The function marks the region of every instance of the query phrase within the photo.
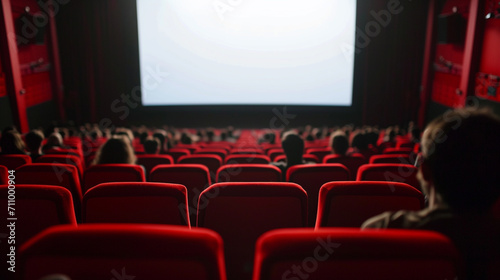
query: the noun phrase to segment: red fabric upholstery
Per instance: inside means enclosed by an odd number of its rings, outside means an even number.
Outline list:
[[[310,154],[304,154],[303,156],[303,160],[307,162],[319,163],[319,160],[317,156]],[[274,158],[274,162],[279,162],[281,161],[286,162],[286,155],[284,154],[280,154],[282,155],[279,155]]]
[[[270,159],[269,157],[265,155],[253,154],[237,154],[235,155],[230,155],[225,158],[225,160],[224,164],[268,164],[270,163]]]
[[[201,192],[209,186],[211,185],[211,181],[209,171],[206,166],[199,164],[177,164],[173,165],[159,165],[153,169],[150,175],[150,182],[159,182],[181,184],[187,188],[188,200],[188,207],[192,225],[196,225],[196,211],[198,203],[198,198]]]
[[[184,156],[179,159],[179,163],[182,164],[201,164],[206,166],[209,170],[212,182],[215,182],[216,178],[216,174],[218,169],[222,164],[223,162],[220,156],[209,154],[196,154],[198,155],[194,155]]]
[[[18,248],[30,238],[47,228],[56,225],[69,224],[76,225],[76,220],[71,193],[66,189],[60,186],[15,184],[15,203],[13,206],[16,219],[15,224],[15,244]],[[12,218],[8,213],[8,192],[9,190],[7,184],[0,186],[0,204],[5,211],[0,211],[0,219],[8,224],[7,218]],[[7,229],[5,224],[3,232]],[[7,239],[3,239],[3,241],[7,242]]]
[[[137,164],[140,165],[144,166],[146,170],[146,176],[147,174],[148,176],[155,166],[162,164],[174,164],[174,159],[169,155],[160,155],[156,154],[154,155],[148,154],[144,154],[142,155],[137,155]]]
[[[335,279],[348,280],[383,279],[392,280],[409,279],[414,280],[431,279],[460,279],[461,273],[459,254],[449,239],[439,233],[428,231],[404,230],[369,230],[361,231],[357,229],[322,229],[317,231],[302,229],[284,229],[269,232],[260,237],[256,246],[256,254],[253,280],[309,279],[314,280]]]
[[[126,164],[101,164],[99,165],[95,165],[90,167],[85,171],[84,176],[82,191],[84,193],[91,188],[101,183],[112,182],[145,182],[145,172],[143,168],[138,165]]]
[[[249,148],[235,148],[230,151],[230,154],[264,154],[264,153],[261,149]]]
[[[194,152],[195,155],[201,154],[218,155],[224,162],[225,157],[229,154],[228,153],[226,149],[208,148],[203,148]]]
[[[349,180],[350,176],[348,169],[344,166],[340,164],[317,164],[309,165],[298,165],[290,167],[287,171],[287,181],[296,183],[303,187],[308,195],[308,223],[310,227],[314,227],[316,218],[319,191],[322,185],[328,182],[335,181],[345,181]]]
[[[306,155],[307,154],[314,155],[318,157],[319,162],[323,162],[323,158],[332,153],[332,148],[328,147],[326,148],[313,148],[307,149]]]
[[[65,155],[51,154],[47,154],[41,156],[35,160],[35,163],[50,163],[69,164],[74,166],[78,169],[78,173],[81,179],[82,177],[83,179],[83,172],[84,170],[82,161],[78,156],[72,155]]]
[[[34,280],[50,274],[63,274],[74,280],[103,279],[156,279],[163,277],[167,279],[207,280],[226,280],[222,239],[219,235],[212,231],[204,229],[188,229],[187,227],[156,225],[106,224],[88,224],[76,227],[64,226],[53,227],[45,231],[21,248],[19,266],[23,268],[19,273],[20,279]]]
[[[218,169],[217,174],[217,182],[281,182],[281,171],[278,167],[267,164],[229,164],[223,166]]]
[[[267,151],[267,154],[272,162],[278,161],[276,159],[277,156],[281,155],[285,155],[284,152],[285,151],[281,148],[274,148]]]
[[[186,155],[190,155],[191,153],[189,149],[176,148],[172,148],[167,150],[166,154],[171,156],[174,160],[174,163],[177,163],[179,158]]]
[[[26,164],[30,164],[32,161],[29,155],[14,154],[12,155],[0,155],[0,165],[2,165],[6,167],[10,170],[14,170],[21,166]]]
[[[0,185],[8,184],[8,177],[9,175],[7,167],[0,165]]]
[[[188,218],[187,197],[187,189],[183,185],[162,183],[124,182],[106,183],[100,184],[88,190],[83,197],[82,208],[82,221],[86,223],[134,223],[184,225],[191,225]]]
[[[360,227],[364,221],[372,217],[387,211],[410,210],[421,210],[424,206],[424,197],[421,192],[417,190],[413,187],[403,183],[366,181],[362,182],[333,182],[327,183],[320,189],[316,227]]]
[[[198,210],[198,226],[212,229],[219,233],[224,240],[228,273],[229,279],[239,279],[243,280],[250,279],[255,242],[260,235],[269,230],[278,228],[299,227],[307,226],[307,194],[299,185],[291,183],[261,183],[219,183],[213,185],[200,194]]]
[[[381,155],[375,155],[371,156],[369,162],[370,164],[381,163],[385,163],[404,164],[409,164],[413,165],[414,163],[414,159],[410,161],[410,155],[408,154],[383,154]]]
[[[361,154],[357,154],[349,156],[343,156],[335,154],[332,154],[325,156],[323,160],[323,163],[337,163],[342,164],[347,167],[350,173],[350,177],[351,181],[356,179],[356,175],[360,166],[367,163],[367,159],[363,156]]]
[[[64,187],[70,191],[73,199],[74,209],[77,219],[80,219],[81,208],[82,192],[77,168],[75,166],[67,164],[34,163],[19,167],[16,171],[16,184],[52,185]]]
[[[359,170],[358,169],[357,181],[386,181],[399,182],[406,183],[420,190],[420,184],[416,176],[418,172],[418,168],[412,165],[404,164],[368,164],[361,166]]]

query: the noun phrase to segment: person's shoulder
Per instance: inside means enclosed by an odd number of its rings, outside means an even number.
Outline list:
[[[362,228],[393,228],[412,229],[416,229],[424,227],[426,223],[430,221],[444,216],[448,216],[448,211],[441,209],[431,209],[427,208],[419,211],[414,211],[402,210],[395,212],[385,212],[369,219],[363,223]]]

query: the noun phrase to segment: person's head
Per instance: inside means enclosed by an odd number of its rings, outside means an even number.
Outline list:
[[[57,132],[52,132],[47,139],[47,146],[54,147],[58,147],[62,146],[63,142],[63,140],[61,134]]]
[[[126,136],[116,136],[106,141],[97,152],[93,164],[117,164],[121,163],[126,164],[135,164],[136,158],[132,146],[130,142]]]
[[[38,130],[33,130],[31,131],[25,135],[25,142],[28,149],[31,153],[40,153],[43,140],[44,140],[44,136],[42,132]]]
[[[193,141],[191,137],[188,133],[184,132],[181,135],[180,141],[182,144],[186,144],[188,145],[193,143]]]
[[[349,147],[349,144],[347,136],[341,131],[337,131],[331,135],[330,141],[330,145],[334,154],[343,155],[345,155]]]
[[[412,141],[414,142],[418,142],[420,141],[421,133],[420,129],[418,127],[414,126],[410,129],[410,136]]]
[[[500,119],[489,111],[483,110],[460,109],[448,112],[434,120],[425,129],[422,140],[422,151],[423,161],[420,167],[418,176],[423,186],[424,191],[428,192],[433,189],[450,208],[456,212],[483,213],[489,210],[499,196],[500,168]]]
[[[23,154],[24,152],[25,146],[20,134],[16,131],[15,130],[11,130],[11,131],[6,132],[1,136],[0,141],[0,146],[2,153],[9,154]]]
[[[283,134],[282,141],[282,147],[286,156],[288,164],[294,164],[301,163],[303,155],[304,149],[304,142],[302,138],[297,134],[293,132],[288,132]]]
[[[160,141],[156,138],[154,138],[150,137],[145,140],[144,141],[143,145],[145,153],[148,154],[155,154],[159,153]]]
[[[165,150],[165,144],[167,140],[167,132],[164,130],[156,130],[153,134],[153,138],[157,139],[159,142],[159,147],[161,151]]]
[[[358,149],[359,151],[363,151],[367,150],[369,145],[368,141],[367,136],[366,134],[360,131],[356,132],[352,139],[352,144],[350,145],[354,148]]]
[[[384,140],[388,142],[394,142],[397,134],[396,132],[396,128],[392,127],[388,127],[385,131],[385,138]]]

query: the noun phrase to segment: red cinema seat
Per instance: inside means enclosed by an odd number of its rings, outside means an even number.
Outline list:
[[[198,155],[194,155],[184,156],[180,158],[178,163],[181,164],[201,164],[206,166],[209,170],[212,182],[215,182],[216,178],[216,174],[219,167],[222,166],[223,161],[222,160],[220,156],[211,154],[196,154]]]
[[[0,155],[0,165],[2,165],[6,167],[10,170],[14,170],[23,165],[32,163],[31,157],[29,155],[13,154],[11,155]]]
[[[189,149],[176,148],[172,148],[167,150],[166,154],[171,156],[174,160],[174,163],[177,163],[179,158],[183,156],[190,155],[191,153]]]
[[[303,161],[308,162],[316,163],[320,163],[318,158],[317,157],[317,156],[310,154],[303,154]],[[281,162],[279,161],[286,162],[287,160],[286,155],[282,154],[275,157],[274,162]]]
[[[357,181],[384,181],[399,182],[406,183],[420,190],[420,184],[416,176],[418,172],[418,168],[412,165],[404,164],[367,164],[360,167],[358,171],[357,177]]]
[[[0,165],[0,185],[3,185],[8,184],[8,179],[9,173],[7,167]]]
[[[332,153],[332,151],[330,147],[325,147],[327,148],[308,148],[306,152],[306,154],[310,154],[314,155],[318,158],[319,162],[323,162],[324,157]]]
[[[271,280],[294,279],[323,280],[327,279],[350,280],[382,279],[387,280],[453,279],[462,279],[461,261],[457,250],[449,239],[445,236],[436,232],[411,230],[372,230],[342,229],[323,229],[315,231],[304,229],[291,229],[275,230],[267,233],[260,237],[256,246],[256,254],[253,280]]]
[[[383,150],[383,154],[411,154],[413,152],[413,148],[387,148]]]
[[[264,152],[260,149],[252,148],[235,148],[231,150],[230,149],[230,154],[234,154],[232,155],[239,154],[262,154],[263,156]]]
[[[84,193],[91,188],[97,185],[102,183],[113,182],[145,182],[145,173],[144,169],[140,166],[131,164],[100,164],[98,165],[91,166],[85,171],[84,175],[82,191]]]
[[[306,164],[304,165],[298,165],[290,167],[287,171],[287,182],[293,182],[298,184],[304,188],[308,195],[308,225],[314,228],[316,217],[319,191],[322,185],[328,182],[335,181],[347,181],[351,178],[348,169],[344,166],[340,164]]]
[[[295,227],[302,227],[307,225],[307,194],[299,185],[291,183],[220,183],[212,185],[201,194],[199,200],[197,226],[214,230],[220,234],[224,241],[228,278],[246,280],[251,278],[252,263],[255,249],[255,242],[260,235],[272,229]]]
[[[387,211],[410,210],[416,211],[421,210],[424,206],[424,197],[422,193],[411,186],[403,183],[366,181],[361,182],[356,181],[352,182],[333,182],[327,183],[320,189],[316,227],[360,227],[367,219]]]
[[[37,163],[20,166],[16,171],[16,184],[52,185],[63,187],[70,191],[73,199],[74,209],[77,219],[80,220],[82,192],[77,168],[73,165],[63,164]]]
[[[140,165],[144,166],[144,167],[146,171],[146,176],[147,174],[148,176],[155,166],[162,164],[174,164],[174,159],[169,155],[160,155],[156,154],[154,155],[148,154],[145,154],[141,155],[137,155],[137,164]]]
[[[268,164],[270,163],[270,159],[269,157],[265,155],[251,154],[250,155],[246,154],[238,154],[234,155],[230,155],[225,158],[224,164]]]
[[[415,157],[411,158],[409,154],[383,154],[381,155],[374,155],[370,157],[369,163],[372,164],[386,163],[401,164],[409,164],[413,165],[415,162]]]
[[[187,189],[188,199],[187,205],[189,210],[189,214],[191,218],[191,225],[196,225],[196,213],[198,202],[198,198],[201,192],[209,186],[211,185],[211,181],[209,171],[206,166],[199,164],[176,164],[174,165],[160,165],[154,168],[151,173],[149,178],[151,182],[158,182],[180,184],[184,185]]]
[[[276,157],[281,155],[285,155],[284,150],[281,148],[274,148],[267,151],[267,154],[272,162],[278,161],[276,159]]]
[[[45,229],[55,225],[69,224],[76,225],[77,221],[73,207],[73,202],[71,193],[66,189],[60,186],[15,184],[15,190],[10,192],[15,196],[12,206],[14,216],[9,216],[10,209],[8,209],[9,197],[9,189],[7,185],[0,186],[0,205],[5,206],[4,211],[0,211],[0,217],[5,223],[10,224],[8,218],[18,218],[15,221],[15,244],[18,249],[27,240]],[[8,239],[3,239],[6,243]],[[8,230],[5,224],[5,230]]]
[[[170,279],[201,280],[226,280],[222,239],[219,235],[212,231],[204,229],[190,229],[186,227],[159,225],[102,224],[85,224],[77,227],[67,226],[52,227],[38,235],[23,246],[20,251],[19,256],[18,266],[23,268],[18,273],[20,279],[38,279],[51,274],[62,274],[67,276],[72,280],[105,279],[156,279],[161,276]]]
[[[230,165],[225,165],[219,168],[217,174],[217,183],[224,182],[280,182],[282,177],[281,170],[277,167],[272,165],[266,164],[228,164]]]
[[[41,156],[35,160],[35,163],[52,163],[65,164],[69,164],[74,166],[78,169],[78,173],[81,179],[82,177],[83,179],[83,169],[84,171],[83,165],[81,160],[78,156],[72,155],[65,155],[51,154],[47,154]]]
[[[193,153],[200,149],[200,147],[196,144],[179,144],[175,146],[175,149],[186,149],[190,151],[190,153]]]
[[[82,221],[85,223],[135,223],[179,225],[190,226],[187,204],[187,189],[183,185],[162,183],[126,182],[118,182],[116,183],[106,183],[100,184],[88,190],[83,197],[82,206]]]
[[[366,159],[363,155],[359,154],[355,154],[350,156],[343,156],[335,154],[332,154],[325,156],[323,160],[323,163],[337,163],[342,164],[347,167],[350,173],[350,177],[351,181],[356,179],[356,175],[360,166],[367,163]]]
[[[206,154],[211,155],[218,155],[223,161],[225,158],[228,154],[227,150],[223,149],[209,148],[203,148],[194,152],[194,155]]]

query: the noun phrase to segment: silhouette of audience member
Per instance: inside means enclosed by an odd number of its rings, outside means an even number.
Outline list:
[[[427,208],[416,212],[409,211],[387,212],[368,220],[363,224],[362,228],[399,228],[433,230],[445,234],[452,240],[464,257],[467,270],[467,279],[487,279],[486,274],[492,258],[500,259],[500,221],[495,219],[491,208],[499,198],[500,190],[500,119],[487,110],[460,109],[446,113],[433,121],[427,126],[422,139],[422,158],[418,175],[423,191],[427,195],[429,204]]]
[[[70,148],[63,145],[63,139],[60,133],[56,132],[52,132],[47,139],[47,143],[43,146],[42,150],[46,153],[50,150],[59,150],[64,149],[62,150],[70,149]]]
[[[282,180],[286,182],[286,173],[288,169],[292,166],[306,163],[303,159],[304,145],[304,141],[297,133],[290,131],[291,132],[284,133],[282,137],[282,147],[286,156],[286,162],[273,162],[272,164],[280,169],[282,173]]]
[[[44,139],[44,136],[41,131],[37,130],[33,130],[31,131],[25,135],[25,142],[31,158],[33,162],[38,158],[43,155],[42,148],[42,143]]]
[[[115,136],[107,141],[98,149],[93,164],[136,164],[136,157],[133,149],[131,144],[129,140],[126,136]]]
[[[331,135],[330,142],[330,146],[332,149],[332,153],[335,154],[342,156],[345,156],[349,147],[349,144],[348,139],[345,134],[341,131],[337,131]]]
[[[20,134],[15,130],[9,130],[4,133],[3,133],[1,138],[0,139],[0,144],[1,152],[0,154],[26,154],[25,150],[25,146]]]
[[[145,140],[144,141],[143,145],[145,154],[158,154],[160,151],[160,143],[158,139],[150,137]]]
[[[159,142],[159,153],[162,154],[166,153],[169,147],[168,146],[169,139],[165,130],[155,130],[152,136],[155,139]]]

